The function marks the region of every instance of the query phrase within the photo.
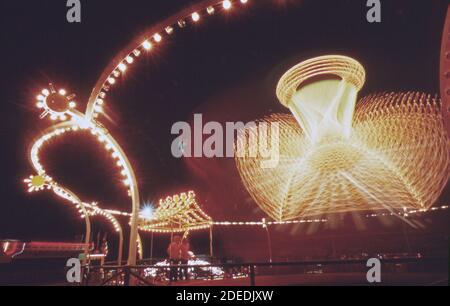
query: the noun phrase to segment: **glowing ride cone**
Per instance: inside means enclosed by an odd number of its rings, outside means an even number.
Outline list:
[[[277,87],[277,95],[281,103],[290,109],[293,115],[275,114],[263,119],[268,122],[280,122],[280,164],[273,169],[261,169],[260,158],[236,157],[237,165],[245,186],[259,207],[276,220],[283,220],[341,212],[383,210],[394,212],[417,209],[426,210],[434,203],[445,185],[449,174],[449,149],[447,136],[442,126],[439,100],[423,93],[384,93],[363,98],[357,105],[357,94],[364,84],[365,72],[361,64],[348,57],[333,55],[311,59],[296,65],[283,75]],[[249,146],[248,151],[255,150]]]

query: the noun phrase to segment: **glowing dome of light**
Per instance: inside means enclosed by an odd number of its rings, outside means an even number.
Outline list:
[[[365,72],[362,66],[351,58],[340,56],[325,56],[303,62],[289,70],[281,79],[277,88],[277,95],[281,103],[290,109],[293,115],[275,114],[263,119],[269,123],[276,122],[280,124],[279,146],[280,162],[276,168],[264,169],[260,167],[261,157],[236,157],[236,163],[245,186],[260,208],[276,220],[288,220],[301,217],[351,211],[386,210],[393,212],[407,210],[426,210],[435,202],[446,183],[449,175],[449,142],[442,123],[439,98],[421,93],[383,93],[365,97],[356,104],[357,93],[365,82]],[[237,141],[243,143],[252,131],[246,131]],[[245,149],[253,153],[255,143],[250,143]]]

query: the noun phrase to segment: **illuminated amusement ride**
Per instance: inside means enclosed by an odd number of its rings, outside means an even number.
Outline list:
[[[276,91],[280,102],[290,110],[293,115],[273,114],[261,120],[280,123],[280,164],[273,169],[261,169],[258,158],[240,157],[235,160],[244,185],[260,208],[272,219],[253,222],[217,222],[207,215],[196,201],[195,193],[191,191],[160,200],[159,205],[151,214],[142,213],[138,186],[134,170],[123,149],[102,123],[103,107],[109,92],[139,59],[178,30],[184,29],[206,17],[249,5],[248,0],[222,1],[207,0],[187,9],[148,29],[122,50],[102,73],[89,98],[85,112],[78,111],[75,96],[51,84],[37,96],[37,106],[42,112],[41,118],[50,118],[53,124],[32,143],[30,158],[34,173],[25,180],[29,192],[49,190],[78,210],[86,225],[86,245],[90,238],[90,217],[99,216],[108,219],[120,238],[118,264],[122,264],[123,231],[119,218],[129,219],[130,231],[127,265],[135,266],[138,255],[141,259],[143,249],[139,231],[157,233],[184,233],[196,230],[210,229],[214,226],[245,225],[267,227],[271,225],[325,222],[325,214],[352,211],[380,211],[403,216],[430,209],[446,184],[449,174],[449,142],[443,123],[439,98],[421,93],[385,93],[368,96],[357,102],[357,93],[365,83],[365,70],[359,62],[348,57],[335,55],[324,56],[308,60],[293,67],[281,78]],[[104,208],[100,203],[84,201],[67,187],[54,180],[41,162],[41,150],[54,139],[82,131],[90,131],[92,138],[102,143],[123,178],[123,183],[130,198],[131,210],[126,212]],[[246,131],[238,137],[237,143],[247,141],[252,131]]]

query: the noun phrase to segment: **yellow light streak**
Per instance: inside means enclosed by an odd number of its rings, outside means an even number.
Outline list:
[[[259,166],[261,157],[251,159],[248,154],[242,158],[236,157],[237,166],[245,186],[257,204],[273,219],[280,221],[341,212],[381,210],[398,211],[404,208],[411,210],[429,209],[437,199],[449,178],[449,141],[442,124],[439,99],[422,93],[386,93],[369,96],[361,99],[355,109],[357,92],[363,85],[366,76],[363,67],[353,59],[341,56],[325,56],[306,61],[289,70],[281,79],[277,89],[280,102],[291,110],[294,115],[275,114],[263,119],[269,123],[280,122],[280,163],[276,168],[263,169]],[[249,137],[248,133],[238,138],[238,144]],[[250,143],[247,147],[248,152],[255,152]]]

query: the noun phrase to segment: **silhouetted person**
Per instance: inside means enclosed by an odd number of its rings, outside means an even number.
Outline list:
[[[178,279],[178,269],[176,266],[179,264],[181,255],[181,237],[179,236],[174,236],[167,250],[167,252],[169,256],[169,261],[171,266],[169,274],[169,282],[176,282]]]
[[[190,245],[189,241],[186,239],[184,239],[181,244],[181,257],[180,261],[181,265],[188,265],[189,259],[191,258]],[[188,271],[188,267],[183,267],[181,270],[181,277],[182,277],[186,280],[190,279],[189,278]]]
[[[100,250],[101,254],[103,254],[107,256],[109,252],[109,247],[108,242],[106,237],[104,237],[101,245]]]

